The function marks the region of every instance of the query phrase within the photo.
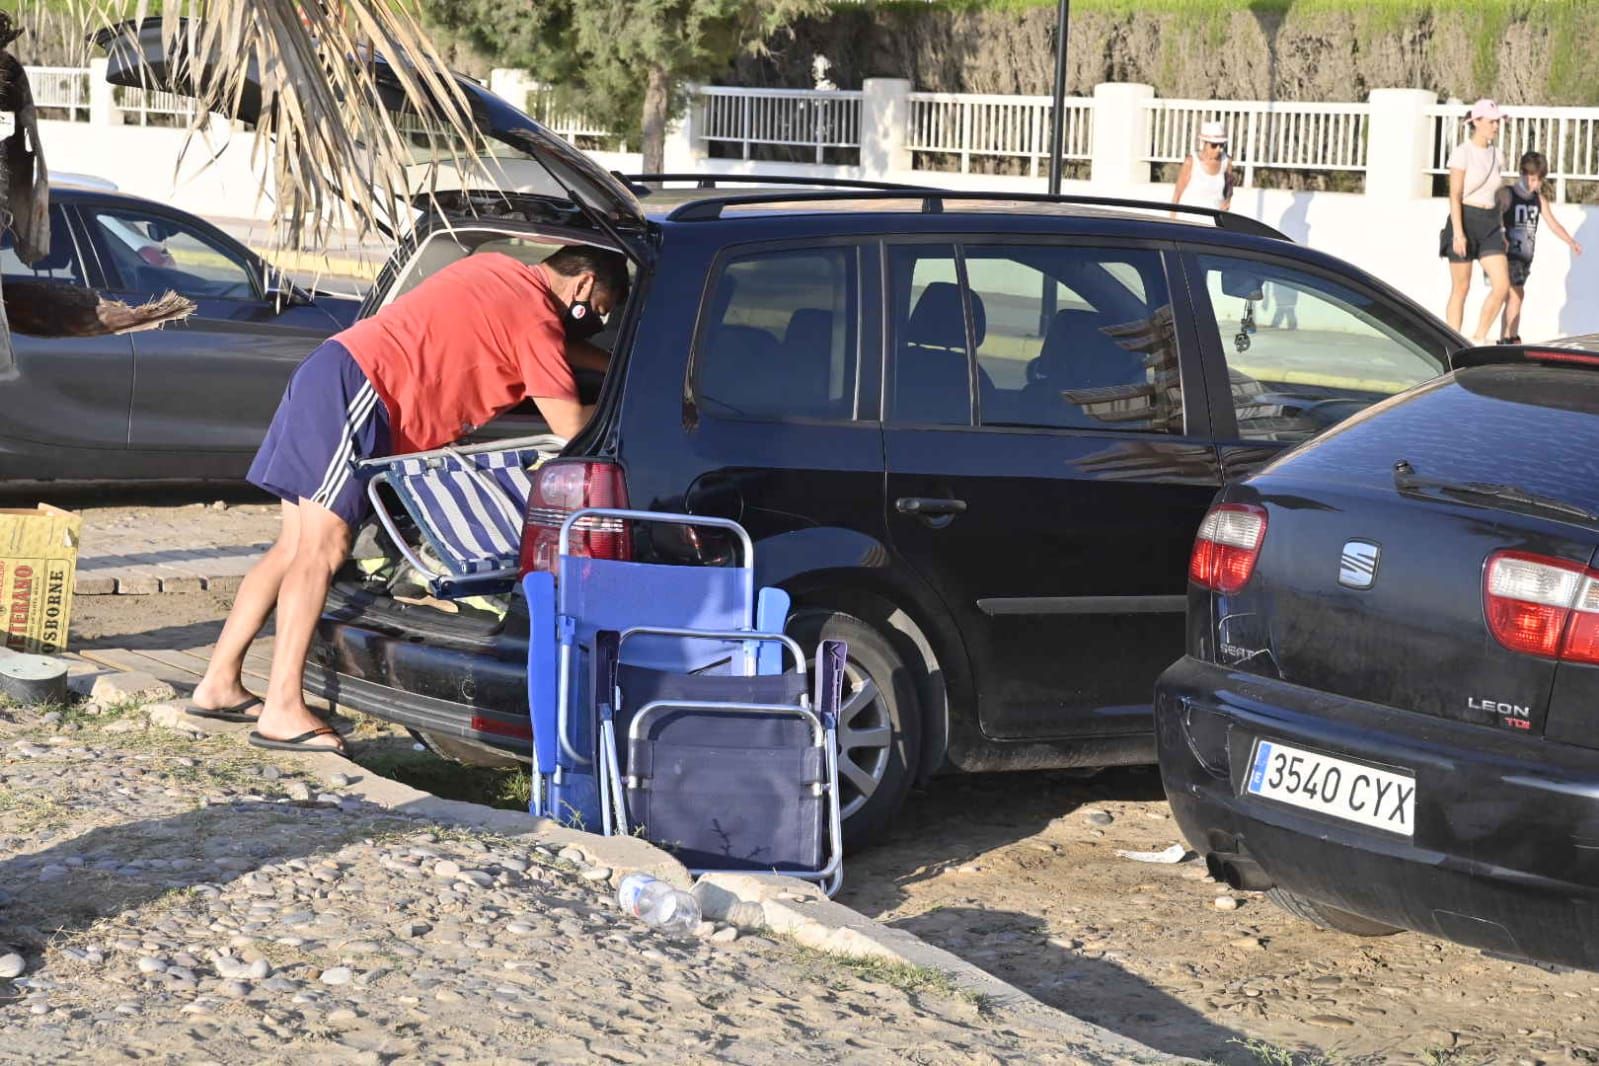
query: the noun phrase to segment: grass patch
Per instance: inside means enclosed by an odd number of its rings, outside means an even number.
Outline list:
[[[859,958],[802,947],[795,947],[799,960],[806,970],[824,983],[830,983],[840,970],[859,979],[873,983],[885,984],[911,995],[933,994],[946,997],[962,997],[962,991],[952,976],[947,972],[933,968],[875,958]],[[988,997],[976,993],[963,997],[983,1008],[988,1005]]]
[[[1229,1042],[1240,1047],[1263,1066],[1336,1066],[1336,1060],[1320,1052],[1293,1051],[1260,1039],[1234,1039]]]
[[[511,810],[527,811],[530,797],[531,781],[526,770],[471,767],[448,761],[427,752],[417,752],[409,747],[385,746],[372,750],[356,751],[356,761],[367,770],[441,797]]]

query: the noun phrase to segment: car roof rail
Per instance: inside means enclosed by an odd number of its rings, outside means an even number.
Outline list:
[[[1034,193],[938,189],[924,190],[900,188],[880,191],[867,188],[859,192],[759,193],[709,197],[681,205],[666,216],[669,222],[719,220],[723,208],[765,204],[823,202],[843,199],[886,200],[920,199],[923,213],[943,213],[945,200],[1036,203],[1162,211],[1211,219],[1221,230],[1285,241],[1292,240],[1274,227],[1250,217],[1218,209],[1157,201],[1069,194],[1057,195]]]
[[[655,191],[646,187],[645,183],[692,182],[700,189],[714,189],[719,183],[744,185],[799,186],[889,191],[932,192],[944,191],[931,186],[903,183],[854,179],[815,177],[799,175],[736,174],[672,173],[629,174],[613,171],[614,176],[634,187],[635,194],[647,196]]]
[[[1535,363],[1544,365],[1599,369],[1599,335],[1589,335],[1539,344],[1505,344],[1483,345],[1461,349],[1450,356],[1450,366],[1452,370],[1483,366]]]

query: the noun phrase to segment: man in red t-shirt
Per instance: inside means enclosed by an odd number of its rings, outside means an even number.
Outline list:
[[[580,402],[573,367],[604,371],[607,354],[584,341],[628,295],[627,263],[619,252],[573,244],[533,266],[497,252],[471,255],[437,271],[371,316],[325,342],[296,369],[247,479],[283,499],[283,525],[277,541],[244,578],[189,713],[199,716],[257,723],[249,741],[259,747],[346,751],[338,734],[306,707],[303,697],[304,662],[333,574],[347,557],[353,531],[370,511],[364,484],[353,468],[362,459],[434,449],[466,435],[525,399],[531,399],[554,433],[569,438],[582,429],[592,411]],[[246,650],[275,608],[276,642],[265,701],[243,688],[242,667]]]

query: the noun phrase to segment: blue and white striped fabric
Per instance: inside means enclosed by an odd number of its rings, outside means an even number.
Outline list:
[[[395,460],[389,468],[389,482],[429,545],[452,577],[463,577],[516,566],[518,558],[525,510],[531,487],[531,471],[544,457],[536,447],[508,451],[465,454],[451,452]]]

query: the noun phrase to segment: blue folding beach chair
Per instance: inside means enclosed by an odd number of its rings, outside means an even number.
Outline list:
[[[625,631],[600,633],[597,642],[597,672],[603,682],[598,707],[603,802],[608,810],[605,832],[623,835],[635,832],[673,852],[693,872],[776,872],[817,882],[831,896],[842,884],[842,840],[837,767],[836,729],[846,650],[842,641],[824,641],[818,652],[814,702],[808,685],[804,652],[781,633],[759,638],[786,648],[792,658],[792,670],[749,676],[656,669],[627,663],[630,640],[668,639],[688,643],[721,641],[738,634],[637,627]]]
[[[686,641],[660,634],[641,635],[629,642],[625,661],[632,665],[683,672],[776,673],[782,669],[780,649],[757,637],[781,632],[790,602],[782,590],[755,588],[753,547],[742,526],[727,520],[688,515],[608,509],[582,509],[566,517],[560,532],[555,573],[531,572],[522,581],[530,617],[528,678],[534,754],[531,812],[591,829],[609,826],[612,812],[602,803],[595,694],[596,635],[646,627],[724,634],[714,639]],[[738,566],[693,566],[590,558],[571,553],[572,531],[623,521],[722,530],[731,533],[739,548]]]
[[[525,510],[532,483],[532,471],[563,448],[565,441],[550,434],[533,437],[363,461],[356,469],[368,477],[367,491],[377,518],[405,561],[424,579],[431,594],[440,598],[461,597],[508,590],[515,585]],[[385,487],[416,526],[419,541],[428,548],[433,560],[426,560],[399,530]]]

